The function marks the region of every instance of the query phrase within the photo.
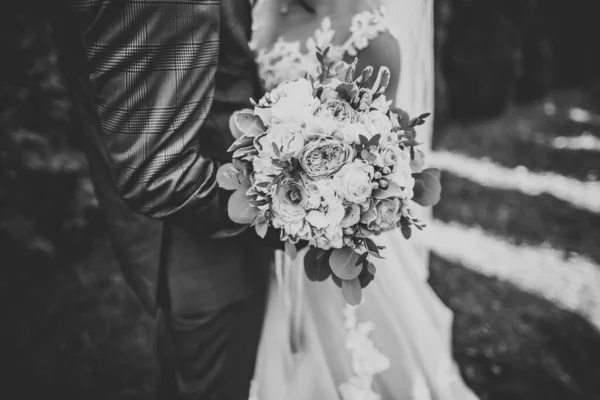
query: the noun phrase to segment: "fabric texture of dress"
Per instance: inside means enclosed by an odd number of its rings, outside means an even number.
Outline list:
[[[452,358],[451,343],[452,313],[443,304],[427,283],[426,231],[406,241],[398,231],[377,236],[377,243],[386,247],[383,260],[375,260],[377,271],[375,280],[365,289],[361,306],[353,307],[346,304],[338,287],[330,280],[323,283],[309,282],[305,276],[302,253],[293,261],[280,252],[276,258],[275,272],[261,342],[251,400],[337,400],[378,400],[382,399],[439,400],[477,400],[476,396],[465,386]],[[341,59],[345,54],[355,56],[382,32],[391,33],[398,41],[402,58],[399,89],[394,104],[412,113],[433,111],[433,43],[432,0],[394,0],[383,10],[365,11],[355,15],[349,26],[350,38],[342,44],[334,45],[330,19],[325,18],[313,36],[304,41],[290,42],[280,38],[268,49],[255,49],[260,73],[267,90],[286,80],[299,78],[307,72],[314,73],[319,66],[313,52],[316,47],[331,47],[330,53]],[[418,138],[424,145],[426,152],[431,138],[431,122],[421,127]],[[418,216],[427,221],[430,217],[430,210],[418,209]]]

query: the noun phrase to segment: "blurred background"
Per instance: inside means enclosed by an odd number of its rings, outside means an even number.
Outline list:
[[[435,0],[437,85],[436,127],[432,162],[443,170],[444,200],[434,210],[436,220],[429,228],[435,237],[430,282],[443,301],[455,312],[454,353],[465,379],[483,400],[600,400],[600,55],[598,43],[596,0]],[[44,9],[51,8],[51,2],[38,1],[24,11],[0,11],[0,81],[0,251],[3,271],[0,279],[1,345],[1,398],[9,400],[43,398],[78,399],[147,399],[154,389],[156,368],[151,347],[153,324],[125,284],[108,244],[83,156],[78,149],[79,128],[64,86]]]

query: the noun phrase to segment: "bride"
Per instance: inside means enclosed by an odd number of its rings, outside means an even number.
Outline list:
[[[427,284],[427,251],[417,244],[423,237],[405,240],[399,231],[378,236],[378,244],[386,246],[383,260],[376,260],[377,277],[365,290],[363,303],[356,307],[346,305],[340,291],[331,280],[322,283],[310,282],[305,277],[301,253],[294,262],[282,254],[278,254],[251,396],[252,400],[351,400],[406,399],[468,400],[477,398],[463,383],[451,355],[451,333],[452,315]],[[255,29],[253,43],[262,80],[268,90],[285,80],[301,78],[306,72],[314,74],[319,65],[315,55],[316,47],[329,48],[333,59],[348,61],[359,56],[358,72],[366,65],[390,67],[392,78],[386,96],[412,114],[433,111],[433,0],[264,0],[255,7]],[[431,137],[431,125],[423,125],[416,138],[428,145]],[[426,221],[431,215],[421,208],[420,218]]]

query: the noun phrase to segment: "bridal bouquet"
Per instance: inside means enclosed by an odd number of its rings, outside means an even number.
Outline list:
[[[424,169],[424,154],[416,148],[415,129],[430,114],[424,114],[412,119],[402,110],[392,110],[384,94],[391,74],[387,68],[380,68],[374,82],[370,84],[374,69],[367,67],[355,78],[356,60],[347,68],[343,81],[333,74],[333,65],[326,63],[327,51],[318,50],[317,57],[322,64],[321,75],[283,83],[254,103],[254,111],[236,113],[234,124],[242,134],[229,149],[233,154],[233,162],[222,166],[218,174],[218,183],[223,189],[234,190],[228,205],[229,216],[234,222],[254,227],[258,235],[265,237],[269,226],[279,229],[288,255],[295,257],[297,243],[301,240],[309,241],[310,248],[305,258],[305,270],[310,280],[322,281],[331,277],[340,286],[347,302],[354,305],[360,303],[362,290],[373,278],[376,272],[371,257],[381,258],[380,249],[374,238],[383,232],[399,228],[408,240],[413,227],[420,229],[425,225],[411,214],[410,200],[426,206],[436,204],[440,196],[439,170]]]

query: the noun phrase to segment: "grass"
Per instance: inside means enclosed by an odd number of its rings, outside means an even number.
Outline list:
[[[435,147],[458,152],[477,158],[488,157],[498,164],[508,167],[525,166],[532,171],[541,172],[553,172],[582,180],[596,180],[600,173],[600,159],[595,151],[555,149],[540,142],[538,137],[552,138],[558,136],[577,136],[586,131],[599,138],[600,132],[597,126],[573,122],[568,117],[568,110],[572,107],[585,107],[592,110],[600,110],[600,102],[596,101],[584,92],[560,92],[533,105],[512,107],[505,115],[496,119],[472,123],[454,124],[441,130],[434,140]],[[557,107],[556,113],[550,116],[546,114],[543,105],[550,101]]]
[[[600,361],[597,356],[600,352],[600,334],[590,323],[580,316],[564,310],[550,302],[525,292],[511,284],[494,278],[482,276],[434,255],[432,259],[430,284],[455,315],[454,334],[454,355],[460,366],[466,381],[483,400],[600,400]]]
[[[445,222],[457,221],[470,226],[479,226],[491,233],[505,236],[513,243],[535,245],[548,244],[557,249],[564,250],[566,258],[571,251],[586,256],[600,265],[600,215],[578,209],[566,202],[546,194],[535,196],[529,196],[517,191],[508,191],[479,185],[443,171],[442,178],[445,199],[434,210],[434,216]]]

